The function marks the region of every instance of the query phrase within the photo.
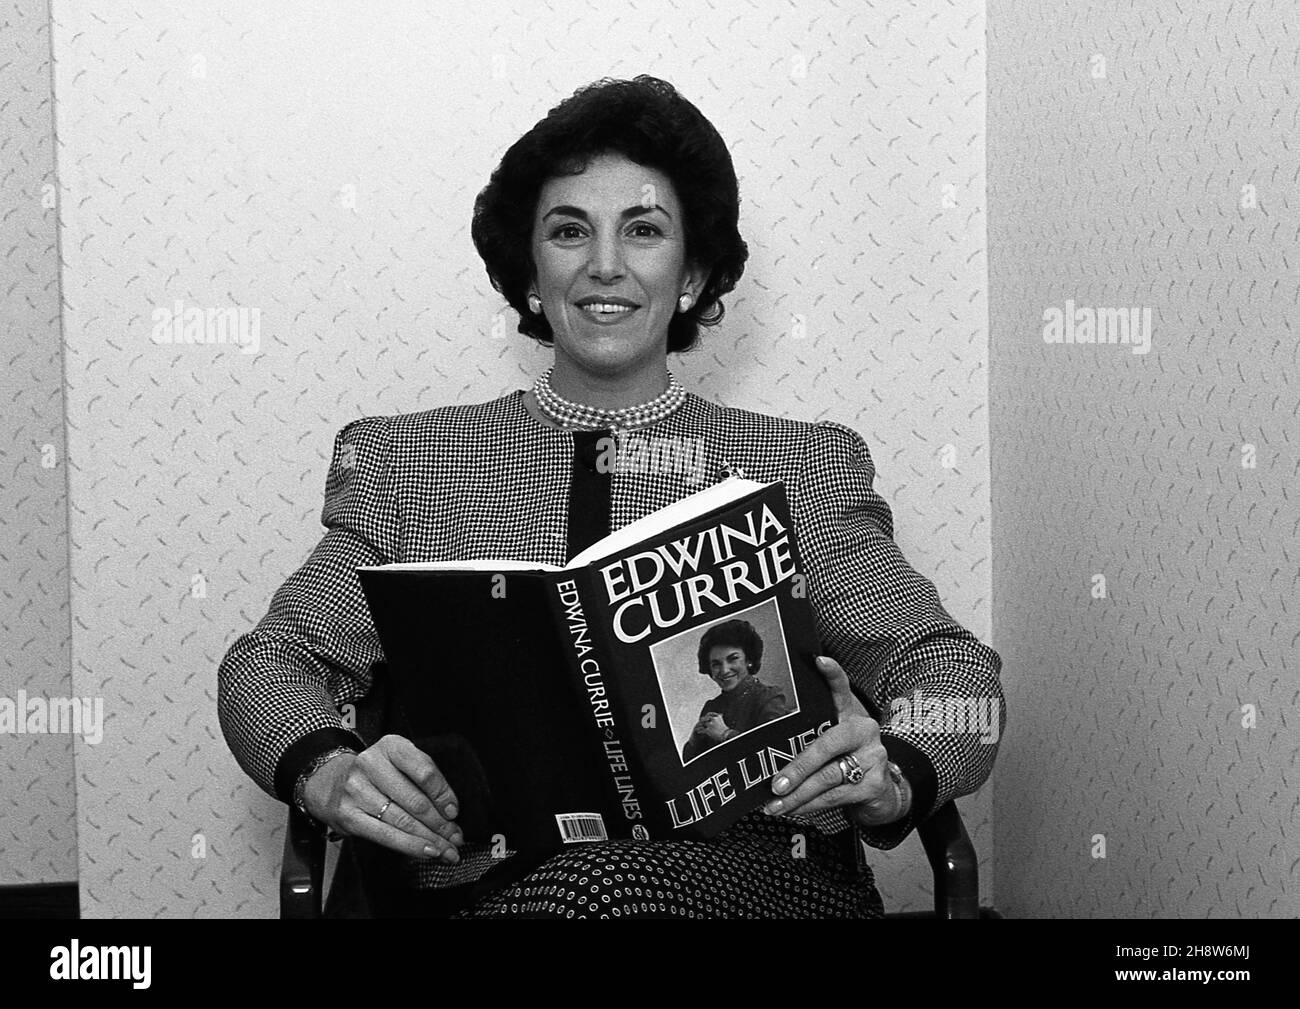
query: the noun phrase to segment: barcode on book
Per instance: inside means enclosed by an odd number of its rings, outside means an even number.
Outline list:
[[[608,839],[602,815],[597,813],[573,813],[569,814],[556,814],[556,820],[564,843],[604,841]]]

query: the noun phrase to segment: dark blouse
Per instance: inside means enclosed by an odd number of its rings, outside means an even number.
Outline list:
[[[710,699],[702,706],[699,719],[710,713],[718,713],[728,728],[736,733],[743,733],[789,713],[793,706],[787,702],[784,692],[774,686],[762,683],[756,676],[747,674],[745,678],[733,688]],[[693,733],[684,746],[682,753],[683,760],[688,761],[720,744],[699,733]]]

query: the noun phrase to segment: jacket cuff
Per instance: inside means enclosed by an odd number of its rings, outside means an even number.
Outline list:
[[[329,750],[341,747],[348,747],[359,753],[366,749],[364,742],[356,734],[342,728],[329,727],[316,730],[297,740],[284,751],[277,765],[274,777],[274,788],[277,798],[289,805],[293,804],[295,786],[300,775],[315,759]]]
[[[887,850],[895,847],[903,841],[912,830],[933,813],[938,792],[938,779],[932,764],[924,752],[902,737],[882,730],[881,741],[891,760],[899,766],[911,789],[912,799],[908,814],[898,821],[873,827],[858,826],[863,841],[871,847]]]

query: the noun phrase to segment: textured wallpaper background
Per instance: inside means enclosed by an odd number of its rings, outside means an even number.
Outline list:
[[[69,590],[63,384],[59,305],[56,188],[48,6],[45,0],[14,0],[0,12],[0,566],[0,696],[17,706],[24,699],[66,698],[70,695]],[[72,735],[4,733],[0,740],[0,886],[74,880],[77,870]]]
[[[1158,5],[1026,4],[997,0],[989,5],[989,169],[995,641],[1009,669],[1009,709],[1017,720],[999,759],[996,799],[998,907],[1012,915],[1155,917],[1295,916],[1300,913],[1296,622],[1300,513],[1295,500],[1300,373],[1297,363],[1300,119],[1300,17],[1292,3]],[[1150,350],[1135,355],[1133,344],[1046,343],[1044,312],[1124,306],[1150,312]]]
[[[936,583],[951,613],[987,641],[990,573],[983,180],[984,16],[974,1],[924,11],[817,2],[740,4],[666,11],[659,3],[581,3],[387,4],[382,11],[358,2],[222,3],[220,10],[139,0],[116,4],[54,0],[71,501],[73,668],[77,692],[106,698],[106,739],[77,749],[81,899],[85,916],[274,915],[284,811],[239,772],[216,727],[215,668],[227,646],[262,615],[272,591],[317,542],[327,456],[336,430],[354,417],[486,399],[530,383],[547,356],[523,342],[487,281],[468,234],[471,202],[506,147],[581,83],[648,72],[670,79],[711,118],[734,151],[752,260],[722,327],[676,368],[690,388],[734,404],[804,418],[834,417],[860,429],[871,447],[904,553]],[[245,310],[242,343],[159,343],[153,313],[181,308]],[[915,838],[891,855],[872,855],[888,907],[899,910],[928,906],[929,871]],[[985,863],[985,903],[991,900],[990,788],[962,806]]]

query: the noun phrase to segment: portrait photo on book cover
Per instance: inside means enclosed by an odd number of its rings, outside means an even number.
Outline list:
[[[670,725],[683,766],[715,747],[800,710],[777,602],[771,598],[751,608],[690,629],[656,643],[650,649]]]

